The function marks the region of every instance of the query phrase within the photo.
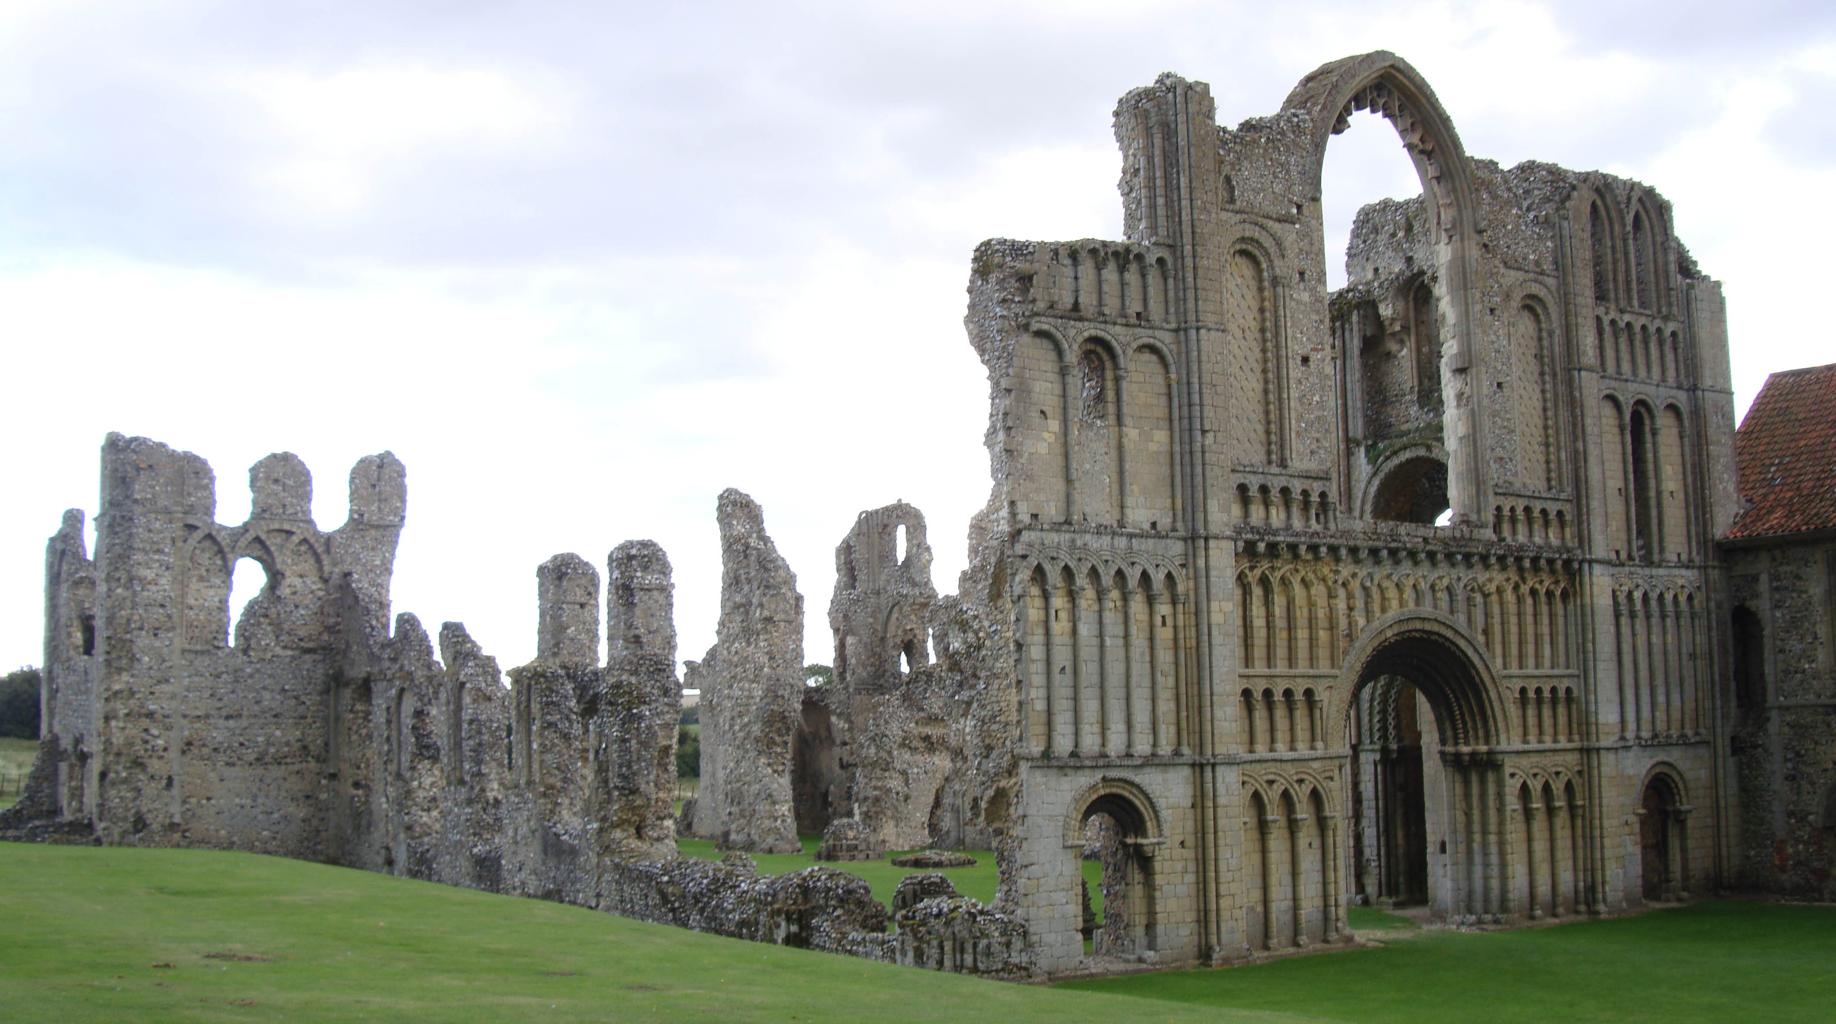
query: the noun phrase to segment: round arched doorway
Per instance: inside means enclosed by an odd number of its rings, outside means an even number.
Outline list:
[[[1066,846],[1078,856],[1082,908],[1080,924],[1085,955],[1133,959],[1159,948],[1158,923],[1155,888],[1154,855],[1164,841],[1152,803],[1144,791],[1130,783],[1110,778],[1086,791],[1072,805],[1080,810],[1067,821]]]
[[[1368,630],[1350,663],[1345,726],[1352,755],[1349,770],[1351,805],[1349,836],[1352,890],[1366,902],[1395,906],[1423,906],[1437,919],[1496,920],[1504,912],[1505,855],[1499,844],[1503,768],[1495,749],[1500,718],[1490,670],[1477,645],[1449,619],[1431,613],[1413,612],[1391,617]]]

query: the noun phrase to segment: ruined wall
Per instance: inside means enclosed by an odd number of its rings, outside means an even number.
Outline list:
[[[293,455],[272,455],[251,469],[252,515],[241,527],[215,523],[214,476],[202,459],[147,440],[110,435],[104,446],[99,541],[94,566],[83,564],[79,519],[67,521],[48,565],[47,735],[60,757],[59,814],[93,819],[106,842],[232,846],[318,859],[327,854],[330,753],[326,744],[330,686],[342,637],[365,633],[386,610],[387,582],[401,521],[402,470],[391,455],[371,456],[352,470],[351,517],[340,530],[324,534],[310,519],[311,480]],[[227,606],[231,568],[243,557],[260,564],[268,583],[246,608],[231,643]]]
[[[793,811],[791,769],[793,736],[800,722],[803,693],[802,627],[803,601],[795,586],[795,577],[765,532],[762,509],[747,495],[730,488],[720,495],[717,508],[722,548],[722,599],[716,644],[699,666],[701,734],[704,768],[692,815],[693,833],[716,841],[724,848],[762,852],[794,852],[800,848]]]
[[[445,622],[435,643],[413,614],[388,621],[388,574],[405,504],[402,466],[387,454],[363,459],[352,473],[351,521],[327,535],[309,521],[310,479],[296,458],[272,455],[253,469],[254,515],[244,528],[211,523],[211,473],[202,458],[112,434],[103,448],[104,496],[96,560],[85,557],[81,513],[69,512],[47,548],[45,734],[26,798],[0,818],[8,837],[209,846],[284,853],[455,885],[546,898],[726,935],[975,973],[1024,974],[1018,924],[997,912],[948,913],[904,936],[887,933],[887,914],[860,879],[826,869],[762,879],[741,853],[721,865],[676,859],[674,746],[682,692],[674,676],[673,584],[667,555],[651,541],[622,543],[608,558],[606,663],[599,664],[599,574],[580,557],[560,554],[537,568],[538,656],[510,673],[510,686],[460,623]],[[790,708],[801,694],[800,601],[751,501],[732,491],[721,500],[728,597],[717,654],[747,672],[738,688]],[[732,729],[753,745],[725,748],[742,801],[776,788],[770,815],[748,804],[740,829],[788,824],[788,724],[776,709],[767,727]],[[257,557],[270,576],[228,641],[229,558]],[[765,779],[758,755],[767,736],[779,747]]]
[[[673,622],[673,583],[671,566],[662,547],[650,541],[628,541],[614,550],[610,558],[607,617],[608,657],[596,731],[608,748],[599,758],[607,774],[607,804],[596,817],[601,823],[599,859],[667,860],[675,854],[674,804],[677,776],[675,758],[682,689],[675,675],[676,644]]]

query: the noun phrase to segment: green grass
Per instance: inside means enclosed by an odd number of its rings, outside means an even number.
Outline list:
[[[13,738],[0,738],[0,810],[9,807],[17,801],[20,789],[36,755],[38,743],[34,740]]]
[[[1374,906],[1352,906],[1347,909],[1347,923],[1352,930],[1359,933],[1407,930],[1419,929],[1420,925],[1415,921],[1407,917],[1386,911]]]
[[[1836,909],[1720,901],[1611,921],[1478,934],[1427,928],[1393,933],[1382,948],[1283,959],[1255,966],[1080,981],[1049,988],[993,983],[650,926],[591,911],[280,859],[220,852],[0,844],[0,1020],[110,1021],[427,1020],[450,1021],[923,1021],[996,1020],[1002,1023],[1103,1021],[1521,1021],[1827,1021],[1836,998],[1836,974],[1827,966],[1836,942]]]
[[[0,1020],[59,1021],[630,1021],[811,1022],[1000,1020],[1003,1024],[1034,1022],[1217,1020],[1215,1011],[1136,999],[985,981],[646,925],[592,911],[281,859],[223,852],[0,844]]]
[[[1494,1024],[1587,1020],[1625,1022],[1830,1021],[1836,1001],[1836,973],[1829,964],[1836,947],[1836,913],[1834,909],[1744,902],[1715,902],[1621,919],[1479,934],[1433,929],[1386,936],[1384,948],[1286,959],[1239,969],[1189,971],[1065,983],[1066,988],[1230,1009],[1303,1011],[1330,1020],[1424,1024],[1481,1020]]]

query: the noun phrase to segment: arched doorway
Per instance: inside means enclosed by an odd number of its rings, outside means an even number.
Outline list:
[[[1687,837],[1686,824],[1689,807],[1683,802],[1680,782],[1666,772],[1659,771],[1652,774],[1645,785],[1637,812],[1640,834],[1641,895],[1647,901],[1670,901],[1687,897]]]
[[[1498,715],[1489,668],[1478,647],[1450,620],[1433,613],[1412,612],[1395,615],[1368,630],[1350,662],[1350,691],[1345,724],[1352,754],[1349,775],[1352,803],[1350,837],[1353,891],[1370,903],[1425,906],[1434,918],[1463,921],[1494,921],[1506,913],[1506,853],[1498,839],[1503,833],[1503,763],[1495,751]]]
[[[1147,795],[1132,784],[1108,779],[1080,797],[1073,806],[1081,808],[1068,822],[1067,846],[1080,861],[1078,879],[1089,891],[1079,894],[1089,912],[1079,916],[1086,955],[1132,959],[1159,949],[1158,920],[1155,891],[1154,855],[1164,841]],[[1093,870],[1087,875],[1081,870],[1084,861],[1092,862]]]

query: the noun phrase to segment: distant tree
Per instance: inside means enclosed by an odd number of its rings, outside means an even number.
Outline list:
[[[821,664],[809,664],[804,667],[805,686],[813,686],[826,684],[833,681],[833,671],[830,666]]]
[[[21,667],[0,678],[0,737],[38,739],[40,734],[40,702],[41,672],[37,667]]]
[[[679,778],[698,778],[700,773],[700,747],[698,733],[685,728],[679,728],[677,742],[676,761]]]
[[[699,724],[699,705],[683,707],[679,719],[680,724],[687,725],[695,725]]]

